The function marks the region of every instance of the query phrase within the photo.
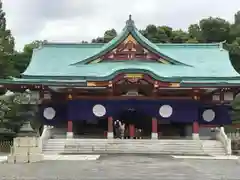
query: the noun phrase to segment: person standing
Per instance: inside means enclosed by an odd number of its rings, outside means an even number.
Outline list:
[[[120,138],[123,139],[125,134],[125,124],[121,122],[120,123],[119,129],[120,131]]]
[[[114,128],[116,136],[116,138],[120,138],[120,122],[121,121],[118,120],[114,121]]]

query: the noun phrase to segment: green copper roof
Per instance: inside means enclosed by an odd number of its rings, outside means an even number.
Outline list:
[[[229,82],[233,80],[237,81],[240,80],[240,76],[233,68],[230,61],[228,52],[220,47],[222,47],[221,43],[215,44],[154,44],[141,35],[141,33],[136,29],[135,25],[128,21],[126,26],[122,32],[113,40],[106,44],[82,44],[60,43],[51,43],[45,44],[40,48],[34,50],[31,62],[26,70],[23,74],[23,78],[38,79],[68,79],[91,80],[109,80],[119,73],[124,72],[145,72],[151,74],[155,79],[170,81],[176,81],[184,80],[188,81],[207,80],[211,80],[218,82]],[[169,64],[165,64],[158,62],[144,62],[144,59],[140,61],[130,60],[131,61],[105,62],[88,64],[89,61],[100,56],[116,46],[130,34],[149,50],[166,58],[167,61],[172,62]]]
[[[35,50],[30,64],[27,69],[23,74],[25,76],[73,76],[93,77],[91,78],[108,76],[117,71],[128,69],[139,69],[153,72],[156,76],[167,77],[219,77],[229,77],[240,76],[233,68],[229,59],[228,52],[220,49],[218,45],[190,45],[186,44],[176,45],[159,44],[157,45],[162,52],[173,57],[176,57],[178,60],[192,66],[178,66],[162,64],[160,63],[132,61],[118,62],[109,62],[93,64],[81,64],[73,66],[71,64],[78,61],[78,59],[83,58],[99,50],[103,45],[87,44],[46,44],[41,49]]]
[[[21,84],[30,85],[32,84],[39,85],[58,86],[83,86],[87,84],[87,81],[85,80],[73,80],[69,79],[67,80],[45,79],[31,79],[17,78],[7,80],[7,79],[0,80],[1,85],[2,84]]]

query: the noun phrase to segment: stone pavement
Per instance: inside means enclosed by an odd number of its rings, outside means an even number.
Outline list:
[[[44,155],[44,160],[47,161],[67,161],[65,160],[70,161],[81,161],[96,160],[100,158],[100,155],[57,155],[54,154],[50,155]],[[1,156],[0,154],[0,163],[2,162],[6,162],[7,160],[7,155],[3,156],[3,155]]]
[[[194,159],[209,160],[237,160],[240,158],[237,156],[184,156],[172,155],[173,158],[180,159]]]
[[[65,160],[70,161],[81,161],[96,160],[100,158],[100,155],[44,155],[44,160],[58,160],[63,161],[63,160],[67,161]]]
[[[29,180],[33,179],[46,180],[60,179],[69,180],[89,180],[98,179],[103,180],[138,179],[146,179],[157,180],[161,179],[166,180],[203,180],[201,179],[212,180],[227,179],[236,180],[240,180],[240,164],[239,160],[207,160],[185,159],[175,159],[170,156],[145,156],[141,155],[137,156],[131,155],[101,155],[99,159],[94,161],[47,161],[30,164],[0,164],[0,169],[1,179],[14,179]]]

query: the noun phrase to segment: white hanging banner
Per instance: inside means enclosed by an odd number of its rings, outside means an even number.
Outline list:
[[[51,107],[47,107],[49,108],[45,108],[43,114],[43,116],[48,120],[52,120],[56,115],[56,111]]]
[[[159,108],[159,112],[160,116],[162,116],[164,118],[168,118],[172,115],[173,111],[173,108],[169,105],[164,105]]]
[[[103,105],[99,104],[98,104],[94,106],[93,109],[93,114],[98,117],[103,117],[106,113],[106,109]]]
[[[202,115],[204,121],[208,122],[212,122],[215,118],[215,113],[212,109],[208,109],[204,111]]]

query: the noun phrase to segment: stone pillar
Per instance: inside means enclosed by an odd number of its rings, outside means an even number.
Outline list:
[[[151,139],[158,139],[158,123],[156,118],[152,118],[152,128]]]
[[[199,123],[196,121],[193,122],[192,134],[192,138],[195,140],[199,139]]]
[[[135,135],[135,126],[132,124],[130,124],[129,127],[129,133],[130,139],[133,139]]]
[[[108,127],[107,138],[109,139],[113,139],[114,138],[113,127],[113,118],[112,117],[108,117]]]
[[[69,139],[73,138],[73,122],[70,120],[69,119],[67,126],[67,138]]]

